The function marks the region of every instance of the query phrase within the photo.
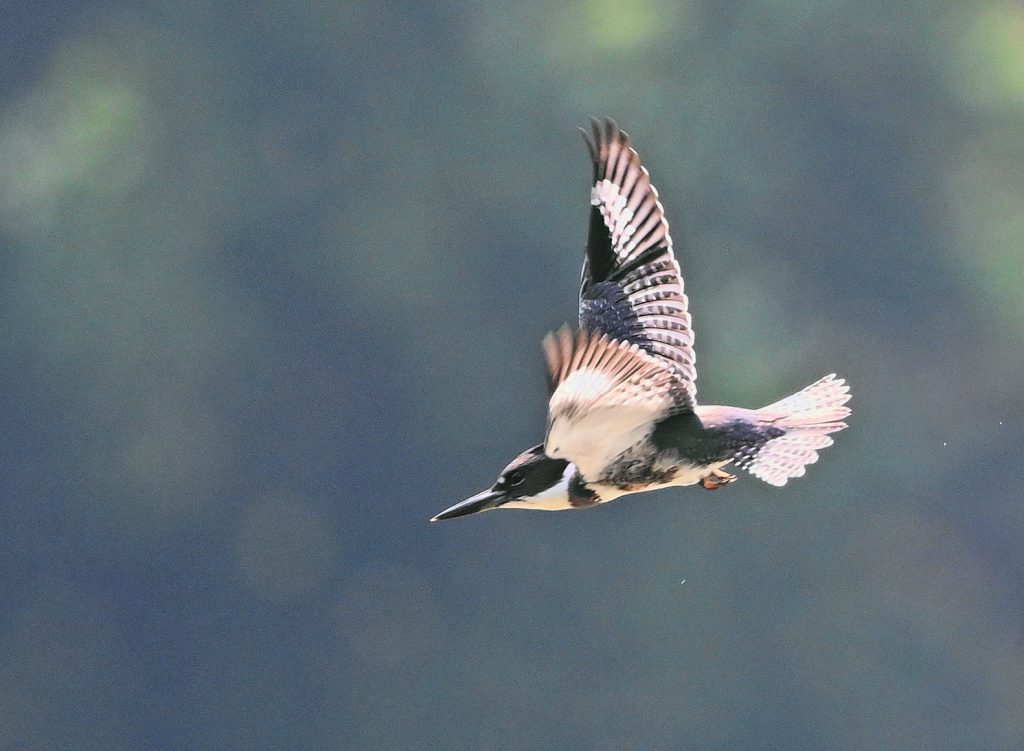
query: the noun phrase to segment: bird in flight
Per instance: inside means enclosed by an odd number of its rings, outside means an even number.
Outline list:
[[[579,329],[574,333],[567,326],[545,337],[543,344],[550,393],[547,431],[544,443],[524,451],[504,468],[492,487],[437,514],[432,522],[498,508],[557,510],[590,507],[629,494],[668,487],[698,484],[711,491],[736,480],[724,467],[735,466],[772,485],[783,486],[790,478],[802,476],[821,450],[834,442],[830,435],[847,427],[849,388],[843,379],[829,374],[796,393],[760,409],[697,404],[693,330],[682,278],[659,197],[627,134],[610,119],[591,121],[591,132],[582,130],[594,170],[588,236],[579,291]]]

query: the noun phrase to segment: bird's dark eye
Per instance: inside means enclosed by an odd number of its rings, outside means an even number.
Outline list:
[[[524,478],[521,472],[513,471],[506,476],[506,481],[507,485],[514,487],[519,485],[523,482]]]

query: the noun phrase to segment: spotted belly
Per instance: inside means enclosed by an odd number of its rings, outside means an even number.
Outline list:
[[[677,463],[661,461],[655,462],[631,462],[616,466],[615,471],[608,474],[595,483],[589,483],[603,503],[625,495],[671,487],[679,487],[697,484],[715,470],[729,463],[729,459],[708,464]]]

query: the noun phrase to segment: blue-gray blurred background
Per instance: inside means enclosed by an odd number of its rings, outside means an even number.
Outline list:
[[[371,0],[18,2],[3,4],[0,71],[0,747],[7,749],[1018,749],[1024,746],[1024,378],[1024,5],[996,0],[788,2],[686,0],[389,3]],[[573,319],[591,171],[576,127],[592,115],[615,117],[631,134],[666,204],[696,323],[701,400],[760,407],[834,370],[853,383],[853,423],[805,477],[779,491],[748,477],[716,495],[682,488],[575,514],[505,512],[428,525],[430,515],[491,483],[505,461],[542,437],[546,397],[538,343],[545,332]]]

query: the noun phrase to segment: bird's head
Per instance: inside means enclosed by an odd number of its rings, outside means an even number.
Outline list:
[[[572,507],[569,501],[568,482],[576,469],[565,460],[549,458],[544,452],[543,446],[535,446],[519,455],[503,469],[492,487],[452,506],[433,517],[431,521],[443,520],[498,508],[519,508],[549,510],[567,509]]]

